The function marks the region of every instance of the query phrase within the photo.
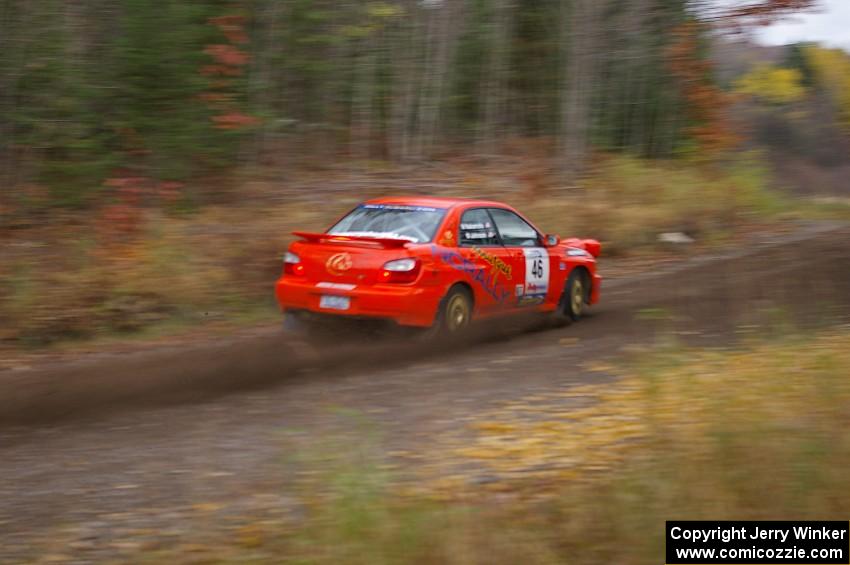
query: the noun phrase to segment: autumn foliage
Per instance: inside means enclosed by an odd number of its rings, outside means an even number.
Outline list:
[[[809,46],[804,50],[806,59],[812,70],[816,80],[826,92],[837,109],[842,126],[845,130],[850,131],[850,55],[841,49],[828,49],[816,46]]]
[[[211,91],[201,94],[200,98],[214,113],[212,120],[217,128],[227,130],[235,130],[254,125],[259,120],[241,111],[236,103],[235,86],[234,80],[243,74],[243,68],[250,62],[250,54],[242,50],[238,45],[246,43],[248,39],[245,29],[245,17],[238,15],[228,15],[209,19],[209,23],[217,28],[228,42],[206,46],[204,51],[214,62],[201,68],[201,74],[211,78]]]
[[[673,33],[673,40],[667,50],[667,59],[670,70],[677,77],[681,96],[684,102],[691,125],[687,128],[690,134],[701,149],[711,154],[730,149],[741,140],[730,121],[728,110],[731,103],[730,95],[718,87],[712,79],[713,69],[711,61],[700,55],[699,39],[701,34],[701,24],[690,22],[678,26]]]
[[[668,64],[670,69],[679,80],[680,94],[685,103],[685,111],[691,122],[688,131],[701,150],[711,153],[716,153],[731,149],[742,140],[730,118],[730,107],[734,100],[733,96],[720,88],[714,79],[714,70],[712,61],[700,53],[701,47],[700,42],[706,35],[709,23],[691,21],[674,28],[672,35],[672,40],[667,49]],[[717,30],[736,32],[755,26],[766,25],[792,13],[811,8],[816,0],[764,0],[716,8],[709,20]],[[788,82],[790,78],[781,74],[770,78]],[[792,92],[780,100],[784,101],[800,96]]]
[[[760,0],[740,3],[727,8],[721,8],[719,16],[722,25],[726,25],[741,28],[754,25],[759,26],[769,25],[778,19],[793,13],[809,9],[816,5],[817,0]]]

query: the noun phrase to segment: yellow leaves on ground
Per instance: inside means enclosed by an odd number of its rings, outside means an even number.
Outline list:
[[[192,505],[192,509],[197,512],[205,514],[218,512],[220,510],[224,507],[222,504],[209,502],[211,503],[199,503]]]
[[[722,450],[750,444],[768,457],[781,451],[796,429],[801,437],[846,425],[850,411],[850,384],[846,368],[850,366],[850,331],[801,340],[789,339],[743,351],[675,351],[642,356],[613,383],[574,386],[545,395],[538,394],[513,401],[485,414],[465,428],[439,439],[435,453],[422,457],[427,474],[456,477],[452,484],[456,489],[459,476],[466,477],[467,484],[484,483],[490,491],[494,483],[534,483],[537,491],[542,484],[591,479],[636,458],[662,462],[672,455],[692,461],[713,461]],[[588,368],[613,372],[612,366],[600,364]],[[779,460],[789,460],[789,454],[781,452]],[[438,482],[429,483],[439,490]]]
[[[262,526],[254,523],[249,523],[240,527],[236,533],[239,545],[245,548],[255,548],[261,546],[264,542],[267,533],[265,531]]]
[[[471,424],[473,428],[486,433],[510,433],[517,429],[513,426],[508,424],[497,422],[482,422],[478,423]]]
[[[616,369],[610,364],[594,362],[596,363],[586,363],[582,365],[583,369],[590,372],[597,372],[602,373],[611,372]]]

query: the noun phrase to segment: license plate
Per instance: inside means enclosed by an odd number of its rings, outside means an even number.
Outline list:
[[[320,302],[319,306],[322,308],[340,310],[348,310],[350,306],[350,298],[345,296],[325,295],[320,296]]]

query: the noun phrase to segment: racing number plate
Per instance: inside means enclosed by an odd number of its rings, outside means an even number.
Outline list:
[[[534,298],[545,299],[548,291],[550,272],[549,258],[548,251],[544,248],[524,248],[523,251],[525,256],[526,268],[526,273],[524,295],[525,298]]]
[[[340,310],[348,310],[350,306],[350,297],[345,296],[327,295],[322,295],[320,298],[320,302],[319,306],[322,308]]]

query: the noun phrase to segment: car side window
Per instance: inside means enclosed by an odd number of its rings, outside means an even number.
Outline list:
[[[504,245],[511,247],[535,247],[540,246],[540,238],[538,232],[529,224],[518,215],[508,210],[494,208],[489,210]]]
[[[499,238],[490,216],[486,209],[472,209],[464,212],[461,218],[459,232],[459,242],[461,246],[489,246],[500,245]]]

